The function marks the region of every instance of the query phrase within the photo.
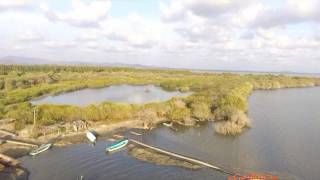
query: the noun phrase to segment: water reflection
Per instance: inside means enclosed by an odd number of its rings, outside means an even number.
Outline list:
[[[82,106],[99,103],[106,101],[110,101],[120,103],[128,103],[139,104],[152,102],[169,100],[173,97],[178,96],[185,96],[190,95],[190,93],[174,92],[169,92],[165,91],[159,87],[152,85],[137,86],[129,85],[114,85],[109,87],[96,89],[85,89],[66,93],[55,96],[48,96],[38,99],[31,101],[31,103],[36,104],[46,104],[44,103],[53,104],[66,104]]]

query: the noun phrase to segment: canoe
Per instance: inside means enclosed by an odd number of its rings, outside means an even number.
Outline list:
[[[113,134],[113,137],[118,138],[124,138],[124,136],[115,134],[114,136]]]
[[[128,144],[129,140],[125,139],[127,140],[123,140],[116,143],[107,148],[106,149],[107,152],[110,152],[115,151],[124,147]]]
[[[92,132],[88,131],[86,134],[86,135],[90,142],[91,141],[93,143],[97,142],[96,141],[96,137]]]
[[[36,149],[31,151],[29,154],[33,156],[37,155],[49,149],[50,147],[51,149],[52,144],[50,143],[48,144],[44,144],[40,146],[40,147]]]
[[[163,125],[168,127],[172,127],[172,122],[170,123],[163,123]]]
[[[132,131],[130,131],[130,134],[138,136],[141,136],[142,134]]]

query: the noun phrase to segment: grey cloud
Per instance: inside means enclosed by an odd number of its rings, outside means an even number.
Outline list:
[[[175,11],[170,13],[163,16],[163,20],[165,21],[172,22],[184,20],[188,14],[188,13],[192,13],[194,15],[207,18],[216,18],[221,15],[224,15],[228,13],[233,13],[233,12],[238,10],[242,7],[244,7],[249,4],[248,3],[252,2],[252,0],[245,0],[223,1],[218,1],[198,0],[192,0],[188,1],[184,1],[180,4],[181,8],[178,10],[171,10],[172,3],[171,5],[170,3],[167,7],[169,11]]]
[[[72,8],[67,11],[63,12],[51,10],[48,5],[49,4],[42,4],[41,3],[40,8],[42,12],[47,18],[49,20],[55,22],[64,22],[73,26],[76,26],[88,28],[95,28],[99,26],[101,21],[107,18],[108,17],[108,13],[111,6],[111,1],[107,0],[103,1],[96,0],[94,1],[90,1],[86,2],[78,0],[79,1],[72,1],[72,6],[70,7]]]
[[[148,41],[149,42],[137,43],[133,43],[135,44],[131,43],[131,46],[135,48],[146,49],[150,49],[154,47],[154,42]]]
[[[120,41],[128,41],[128,40],[127,36],[123,36],[122,34],[114,32],[112,32],[108,34],[105,34],[105,38],[106,36],[109,40]]]
[[[319,23],[320,21],[320,1],[318,0],[316,1],[311,1],[314,3],[312,7],[308,7],[304,9],[306,7],[300,7],[302,6],[304,2],[303,1],[299,2],[302,4],[297,4],[294,6],[287,4],[284,6],[280,8],[271,8],[261,11],[255,19],[255,20],[249,23],[249,27],[255,28],[259,27],[266,28],[270,28],[283,25],[299,23],[304,22],[315,22]],[[303,10],[302,10],[298,8],[302,8]]]
[[[56,14],[53,12],[52,12],[49,11],[44,13],[48,20],[52,21],[53,22],[64,22],[71,25],[86,28],[95,28],[99,27],[99,22],[107,17],[107,15],[94,20],[95,21],[90,20],[86,20],[72,19],[65,19],[61,18]]]
[[[175,28],[175,31],[181,36],[187,39],[192,42],[200,42],[205,41],[203,42],[217,43],[221,43],[226,41],[230,39],[230,36],[231,30],[221,26],[217,26],[209,24],[203,24],[205,25],[201,25],[201,27],[196,27],[196,30],[193,30],[193,27],[179,27]]]
[[[284,25],[292,23],[297,23],[305,21],[309,19],[311,20],[311,18],[299,16],[299,15],[294,13],[294,12],[278,10],[268,10],[270,11],[266,11],[258,15],[253,22],[249,23],[250,28],[251,27],[258,28],[256,27],[268,28]]]
[[[43,46],[47,48],[69,48],[76,47],[76,43],[72,42],[64,42],[56,41],[48,40],[50,41],[46,41],[42,43]]]
[[[255,33],[252,31],[248,30],[246,31],[240,35],[240,38],[243,39],[247,40],[251,40],[255,38]]]
[[[223,4],[215,3],[211,3],[216,1],[195,1],[189,5],[189,8],[194,14],[205,17],[211,17],[219,15],[230,12],[231,11],[239,9],[239,8],[244,6],[250,1],[246,0],[233,0],[235,1],[230,1],[227,3]]]

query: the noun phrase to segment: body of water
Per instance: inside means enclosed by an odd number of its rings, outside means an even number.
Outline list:
[[[174,92],[169,92],[165,91],[161,88],[153,85],[133,86],[135,85],[115,85],[103,88],[91,89],[85,89],[72,92],[64,93],[59,95],[53,96],[46,96],[42,98],[33,100],[30,102],[33,104],[65,104],[72,105],[85,106],[91,104],[96,104],[101,103],[105,101],[109,101],[119,103],[125,103],[140,104],[152,102],[163,101],[168,100],[176,96],[185,96],[190,95],[190,93]]]
[[[219,135],[214,132],[211,122],[197,127],[187,128],[178,126],[178,131],[174,131],[169,128],[161,126],[143,136],[136,138],[143,142],[209,162],[229,168],[239,172],[257,172],[270,173],[279,176],[283,179],[304,179],[309,180],[320,179],[319,169],[320,165],[320,146],[319,142],[320,132],[320,87],[312,88],[288,89],[269,91],[255,91],[250,98],[249,116],[253,121],[253,127],[237,137]],[[85,179],[201,179],[227,179],[227,175],[208,169],[194,171],[176,167],[166,166],[161,166],[136,160],[128,155],[126,149],[111,155],[105,155],[104,150],[105,146],[111,142],[99,141],[95,147],[85,144],[74,145],[64,148],[55,148],[34,158],[27,156],[22,158],[23,165],[31,171],[30,180],[51,179],[75,179],[82,174]]]

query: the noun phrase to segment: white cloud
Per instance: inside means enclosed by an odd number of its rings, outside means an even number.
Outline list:
[[[29,8],[31,4],[34,1],[30,0],[0,0],[0,11],[3,11],[15,9],[20,9]]]
[[[44,39],[43,35],[38,32],[36,32],[31,30],[27,30],[25,31],[20,33],[19,32],[17,36],[19,41],[30,42],[41,41],[45,40]]]
[[[83,32],[82,32],[80,36],[76,39],[79,41],[96,41],[99,37],[100,32],[97,30],[88,30]]]
[[[38,55],[49,56],[59,59],[114,61],[124,63],[130,59],[132,63],[141,63],[149,65],[196,68],[219,69],[283,70],[284,69],[295,70],[302,66],[305,71],[316,70],[315,66],[320,65],[320,40],[319,36],[320,24],[320,0],[286,0],[280,1],[270,0],[162,0],[160,9],[162,14],[149,16],[146,11],[140,12],[134,7],[127,12],[120,11],[117,2],[111,8],[111,1],[96,0],[92,1],[79,0],[55,2],[42,3],[38,1],[0,1],[0,10],[7,9],[1,13],[0,23],[5,25],[0,28],[0,47],[6,47],[6,51],[1,52],[23,55],[23,53],[37,57]],[[27,12],[23,7],[30,7]],[[12,9],[16,11],[7,11]]]
[[[109,40],[115,42],[127,44],[129,46],[137,48],[151,48],[166,40],[163,37],[167,35],[171,29],[167,28],[163,23],[159,22],[154,22],[151,20],[141,16],[136,13],[132,13],[127,16],[119,18],[111,17],[100,24],[101,28],[101,35],[105,37]]]
[[[87,3],[80,0],[72,0],[72,5],[70,10],[68,11],[63,12],[51,10],[48,4],[43,3],[40,7],[42,11],[43,11],[49,20],[56,21],[60,21],[65,22],[69,24],[77,26],[86,27],[98,26],[99,22],[107,17],[109,10],[111,6],[111,1],[109,0],[95,0],[87,2]]]
[[[45,41],[41,44],[45,47],[50,48],[68,48],[76,46],[77,45],[73,42],[67,42],[52,40],[47,40],[49,41]]]

